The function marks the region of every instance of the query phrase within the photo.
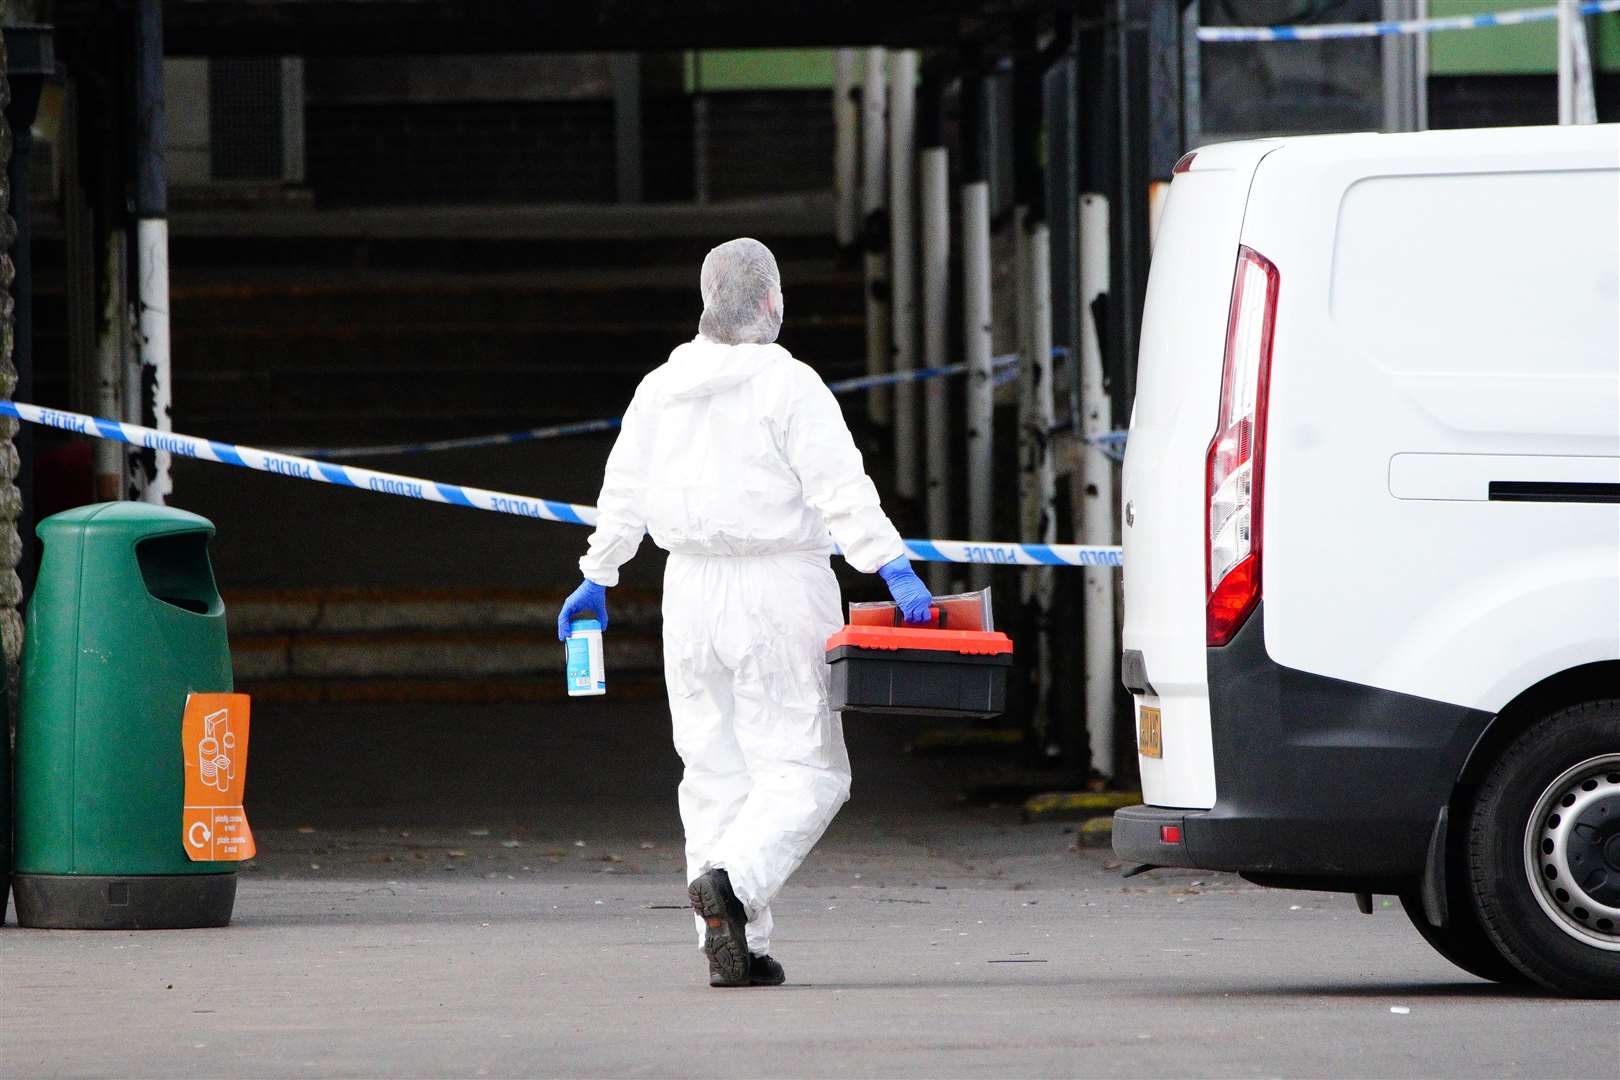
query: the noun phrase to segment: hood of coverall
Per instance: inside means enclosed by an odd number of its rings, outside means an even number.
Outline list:
[[[733,345],[718,343],[700,335],[694,339],[676,348],[660,373],[659,389],[672,400],[687,400],[711,396],[747,381],[770,366],[787,358],[789,354],[780,345],[746,343]]]

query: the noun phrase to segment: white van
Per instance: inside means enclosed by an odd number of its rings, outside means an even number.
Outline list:
[[[1114,818],[1115,851],[1136,863],[1234,871],[1265,885],[1353,892],[1366,912],[1373,893],[1395,894],[1423,938],[1462,968],[1495,981],[1533,981],[1569,994],[1620,996],[1620,125],[1273,139],[1203,148],[1178,163],[1154,252],[1124,476],[1124,679],[1135,698],[1144,804]]]

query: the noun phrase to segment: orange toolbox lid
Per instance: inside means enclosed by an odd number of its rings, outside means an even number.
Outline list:
[[[848,625],[828,638],[825,650],[830,651],[840,647],[849,647],[887,651],[924,650],[972,655],[1003,655],[1013,653],[1013,642],[1006,634],[994,631],[972,631],[941,629],[926,627]]]

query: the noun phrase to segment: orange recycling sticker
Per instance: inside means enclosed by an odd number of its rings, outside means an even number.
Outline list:
[[[187,698],[182,727],[182,747],[185,770],[185,791],[182,827],[183,843],[190,861],[239,861],[253,858],[256,848],[243,808],[248,745],[250,700],[245,693],[191,693]]]

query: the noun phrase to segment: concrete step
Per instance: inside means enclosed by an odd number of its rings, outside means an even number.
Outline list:
[[[555,618],[564,594],[521,590],[422,590],[291,589],[235,592],[226,598],[235,679],[251,692],[256,685],[280,684],[279,694],[295,694],[286,684],[310,680],[361,683],[368,680],[410,684],[476,681],[498,679],[561,684],[565,652],[555,637]],[[649,593],[623,592],[613,597],[607,651],[610,672],[624,675],[661,671],[662,660],[657,597]]]
[[[566,590],[498,589],[318,587],[301,588],[228,590],[225,595],[228,622],[232,638],[264,635],[333,634],[385,631],[447,631],[515,627],[553,627]],[[661,626],[660,599],[657,593],[616,588],[609,593],[611,628],[653,632]]]
[[[628,317],[694,320],[701,309],[696,266],[495,274],[444,274],[370,271],[296,273],[255,271],[190,280],[181,277],[171,288],[175,332],[213,326],[260,326],[335,325],[385,328],[397,322],[475,324],[494,322],[623,321]],[[864,309],[861,276],[819,260],[783,268],[784,280],[793,294],[796,311],[857,315]]]
[[[546,704],[564,701],[568,696],[561,677],[534,678],[431,679],[402,677],[363,679],[325,678],[289,678],[262,680],[238,686],[259,702],[305,704],[452,704],[461,705]],[[662,701],[666,693],[661,674],[635,672],[609,675],[609,697],[614,704]]]
[[[382,678],[407,677],[475,679],[496,676],[516,677],[563,676],[564,652],[553,626],[538,628],[517,627],[477,630],[391,631],[244,636],[232,642],[233,668],[237,678],[246,681],[285,678]],[[655,671],[662,667],[661,640],[657,635],[615,628],[604,645],[610,672]]]

